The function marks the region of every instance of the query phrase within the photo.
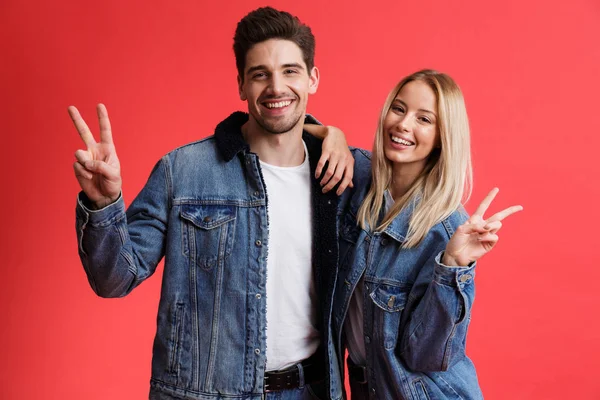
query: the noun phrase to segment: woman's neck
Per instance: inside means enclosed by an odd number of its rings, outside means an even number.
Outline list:
[[[403,163],[394,163],[392,170],[392,177],[389,189],[392,195],[395,200],[399,199],[407,193],[423,170],[425,165],[424,164],[418,165],[414,165],[418,163],[407,164]]]

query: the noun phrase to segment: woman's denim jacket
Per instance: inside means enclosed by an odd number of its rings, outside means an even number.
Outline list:
[[[354,190],[344,192],[340,205],[340,270],[334,298],[333,330],[338,354],[344,354],[343,325],[354,289],[364,275],[364,341],[366,350],[368,391],[371,399],[478,399],[482,397],[473,363],[465,354],[465,343],[474,295],[475,264],[462,268],[451,268],[441,264],[440,257],[455,229],[468,218],[464,210],[457,211],[433,227],[418,246],[407,250],[401,247],[407,232],[411,208],[403,210],[383,232],[365,231],[358,226],[356,215],[370,185],[370,153],[355,149]],[[342,361],[339,368],[343,371]]]
[[[92,289],[101,297],[122,297],[153,274],[164,254],[165,260],[153,353],[150,399],[262,399],[266,343],[266,263],[268,244],[267,196],[258,158],[243,140],[239,127],[249,119],[245,113],[235,113],[218,125],[215,135],[172,151],[157,163],[147,183],[125,213],[123,200],[96,212],[85,206],[85,195],[80,194],[76,220],[80,257]],[[319,295],[320,332],[329,398],[338,399],[342,396],[341,381],[330,329],[333,288],[335,284],[338,256],[336,210],[339,198],[332,192],[322,195],[318,181],[313,178],[313,260],[315,284]],[[305,133],[304,137],[309,153],[312,177],[321,152],[321,142]]]

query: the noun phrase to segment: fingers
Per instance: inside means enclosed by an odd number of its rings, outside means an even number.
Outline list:
[[[502,226],[502,222],[498,221],[485,221],[477,223],[466,223],[462,225],[457,228],[457,233],[468,235],[475,234],[483,235],[489,233],[496,234],[500,230]]]
[[[468,222],[459,226],[456,230],[456,232],[460,234],[469,235],[475,233],[481,234],[483,233],[487,233],[489,229],[485,229],[484,225],[486,224],[482,223],[468,223]]]
[[[496,234],[491,233],[488,233],[480,235],[477,238],[479,242],[484,242],[491,247],[492,247],[498,242],[499,238]]]
[[[333,157],[329,161],[328,167],[320,183],[323,187],[322,192],[326,193],[332,189],[337,183],[341,181],[344,173],[344,167],[340,163],[338,159]]]
[[[111,127],[110,122],[106,108],[104,104],[97,104],[97,113],[99,122],[100,134],[100,140],[102,143],[111,144],[113,143]]]
[[[81,163],[77,162],[76,161],[73,165],[75,174],[75,176],[79,178],[79,177],[90,180],[93,176],[93,174],[85,169],[85,168]]]
[[[83,164],[87,161],[89,161],[93,159],[92,155],[88,151],[79,149],[75,153],[75,157],[77,161],[81,164]]]
[[[330,154],[328,157],[328,164],[327,169],[324,173],[321,179],[320,184],[322,186],[326,185],[334,175],[339,161],[335,154]]]
[[[315,172],[315,179],[317,179],[321,176],[322,172],[322,170],[327,162],[329,158],[330,154],[327,152],[323,152],[317,164]]]
[[[501,221],[505,218],[515,213],[523,210],[523,207],[519,205],[516,205],[503,210],[495,214],[489,218],[488,217],[487,222]]]
[[[498,221],[494,221],[492,222],[488,222],[484,227],[484,229],[490,232],[495,234],[496,233],[500,230],[502,226],[502,222]]]
[[[471,237],[476,237],[478,242],[486,242],[486,244],[491,244],[492,247],[498,240],[497,232],[502,226],[501,222],[497,221],[490,224],[480,223],[472,224],[466,223],[458,227],[455,234],[469,235]]]
[[[480,204],[477,209],[474,213],[473,215],[476,216],[483,217],[484,214],[486,210],[487,210],[499,191],[499,189],[497,188],[493,188],[484,199]]]
[[[92,146],[96,143],[92,134],[89,128],[81,116],[77,108],[73,106],[68,106],[68,112],[80,136],[88,148]]]
[[[116,181],[120,178],[119,171],[116,167],[110,165],[103,161],[95,160],[88,160],[82,163],[82,164],[86,170],[90,172],[95,174],[99,174],[110,181]]]
[[[344,177],[339,186],[336,192],[337,195],[340,196],[348,186],[353,187],[352,179],[353,177],[354,167],[353,169],[354,164],[354,160],[352,157],[350,162],[347,164],[343,175]]]

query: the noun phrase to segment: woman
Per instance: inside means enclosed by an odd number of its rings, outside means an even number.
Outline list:
[[[339,354],[349,351],[348,364],[352,399],[482,399],[473,362],[465,355],[465,342],[474,294],[475,261],[492,249],[498,239],[497,233],[504,218],[522,208],[516,205],[485,219],[483,215],[498,191],[493,189],[472,216],[468,217],[460,203],[470,195],[471,170],[468,120],[461,90],[448,75],[424,69],[405,78],[390,92],[383,108],[375,138],[372,159],[364,150],[355,150],[354,190],[345,192],[342,198],[340,236],[340,271],[334,301],[333,329]],[[322,128],[308,127],[315,133]]]

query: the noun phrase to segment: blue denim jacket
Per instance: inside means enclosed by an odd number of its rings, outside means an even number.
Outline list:
[[[150,399],[262,399],[265,366],[266,335],[266,261],[268,245],[267,195],[258,158],[243,140],[240,128],[248,119],[248,114],[237,112],[219,124],[213,136],[177,149],[164,156],[155,166],[147,183],[125,213],[123,199],[101,210],[93,211],[86,207],[86,196],[81,192],[76,212],[76,225],[79,243],[79,254],[92,289],[101,297],[123,297],[153,274],[160,260],[165,257],[164,270],[153,351]],[[319,297],[321,343],[329,398],[338,400],[342,395],[341,381],[330,329],[333,290],[336,278],[338,255],[336,210],[339,198],[333,192],[322,194],[317,179],[312,181],[314,237],[313,261],[315,284]],[[305,133],[303,138],[308,147],[312,176],[321,152],[321,142]]]
[[[402,249],[401,245],[407,233],[411,208],[403,210],[383,232],[364,231],[357,224],[357,212],[370,186],[370,153],[355,149],[355,163],[354,190],[345,192],[340,203],[340,270],[334,298],[333,330],[338,354],[344,353],[343,326],[353,291],[364,273],[364,340],[366,351],[369,396],[373,399],[478,399],[482,397],[473,363],[465,354],[465,343],[474,295],[475,264],[462,268],[451,268],[441,264],[440,257],[455,229],[468,218],[464,210],[457,211],[432,228],[420,244],[412,249]]]

